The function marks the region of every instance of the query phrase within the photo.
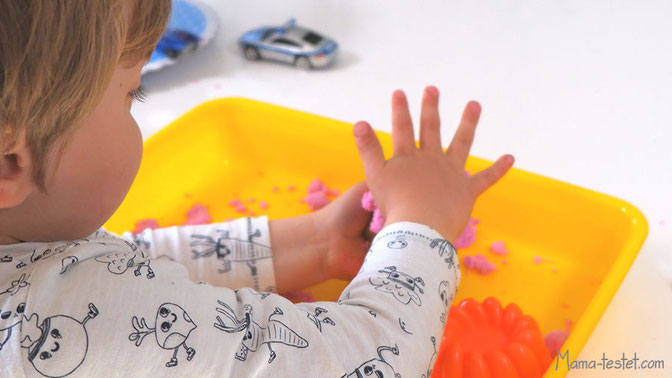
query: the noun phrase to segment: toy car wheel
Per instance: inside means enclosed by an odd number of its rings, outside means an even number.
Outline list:
[[[295,66],[300,69],[305,70],[309,70],[313,67],[307,57],[305,57],[301,56],[296,58],[295,62]]]
[[[244,52],[245,58],[251,61],[258,60],[260,57],[258,50],[256,48],[248,46],[249,47],[245,47]]]

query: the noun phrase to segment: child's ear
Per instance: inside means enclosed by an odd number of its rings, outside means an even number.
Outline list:
[[[32,175],[32,156],[26,142],[25,133],[20,133],[15,142],[10,145],[6,146],[0,155],[0,209],[11,208],[20,205],[32,192],[35,188]]]

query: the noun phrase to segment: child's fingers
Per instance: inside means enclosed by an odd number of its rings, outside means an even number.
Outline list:
[[[505,155],[500,157],[497,161],[487,168],[471,176],[471,181],[472,191],[477,197],[484,192],[502,178],[512,166],[515,160],[512,155]]]
[[[440,119],[438,109],[439,93],[437,88],[433,86],[430,86],[425,89],[422,102],[422,106],[420,120],[420,148],[424,150],[437,151],[442,151],[440,135]]]
[[[382,148],[376,135],[370,125],[364,121],[360,121],[354,124],[353,131],[356,143],[364,169],[366,177],[371,178],[384,166],[385,160]]]
[[[409,112],[407,100],[404,92],[400,90],[396,90],[392,96],[392,136],[395,155],[409,153],[415,148],[415,144],[413,128],[411,117]]]
[[[481,111],[480,105],[475,101],[470,101],[465,107],[460,124],[446,152],[451,158],[456,159],[462,168],[465,164],[471,147],[473,143],[475,133],[475,129],[479,119]]]

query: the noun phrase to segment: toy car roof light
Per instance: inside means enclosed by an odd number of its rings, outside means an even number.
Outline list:
[[[290,18],[284,25],[279,28],[278,29],[278,34],[283,34],[289,29],[295,26],[296,22],[296,19],[294,18]]]

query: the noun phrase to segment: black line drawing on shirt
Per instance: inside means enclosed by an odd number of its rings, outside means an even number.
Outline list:
[[[371,310],[369,310],[368,313],[372,315],[375,319],[377,317],[377,313],[375,311]]]
[[[322,332],[322,323],[329,324],[333,326],[337,325],[334,322],[331,318],[327,317],[323,318],[325,319],[320,319],[321,314],[329,312],[327,310],[321,307],[316,307],[314,313],[315,314],[309,313],[308,312],[307,316],[316,326],[319,331]]]
[[[395,238],[396,239],[389,242],[388,241],[387,247],[393,249],[402,249],[407,247],[408,243],[405,239],[405,235],[400,235]]]
[[[263,327],[253,320],[253,310],[251,305],[247,304],[243,305],[244,319],[238,319],[234,310],[229,305],[219,300],[216,302],[222,307],[217,307],[216,311],[231,320],[233,324],[232,326],[227,326],[223,319],[218,315],[216,317],[215,328],[228,333],[245,332],[243,338],[240,350],[236,353],[235,358],[241,361],[246,361],[248,352],[255,352],[264,344],[268,347],[270,354],[268,362],[270,365],[276,357],[276,353],[273,349],[272,344],[280,344],[296,348],[306,348],[309,344],[305,339],[281,321],[272,318],[277,315],[283,315],[282,310],[278,307],[269,315],[266,327]]]
[[[219,274],[229,272],[232,268],[232,263],[236,262],[245,263],[249,268],[254,281],[254,289],[259,291],[256,261],[263,259],[270,259],[272,256],[271,247],[253,241],[255,237],[261,237],[261,232],[257,229],[252,231],[251,221],[248,217],[248,235],[247,239],[231,238],[227,230],[215,230],[220,234],[217,238],[207,235],[192,234],[190,246],[197,247],[192,249],[193,259],[206,258],[214,254],[218,260],[222,261],[223,267],[218,270]]]
[[[272,292],[269,291],[265,292],[260,292],[248,287],[244,287],[244,288],[235,289],[234,291],[237,295],[241,289],[246,289],[251,293],[249,294],[260,296],[262,300],[269,296]],[[274,289],[275,288],[271,286],[270,289]]]
[[[16,307],[11,310],[6,310],[0,309],[0,331],[0,350],[1,352],[6,342],[8,341],[12,334],[12,329],[23,321],[24,317],[25,307],[25,302],[19,302]]]
[[[19,291],[23,288],[29,286],[30,284],[29,282],[31,275],[26,275],[26,273],[22,273],[20,277],[15,280],[11,281],[10,287],[0,293],[0,295],[9,293],[12,297]]]
[[[142,234],[133,234],[132,237],[132,243],[136,247],[132,249],[134,250],[137,248],[142,248],[146,250],[151,248],[151,242],[143,238]]]
[[[433,336],[431,336],[430,339],[433,345],[434,352],[433,353],[430,359],[426,373],[427,374],[424,373],[420,376],[423,378],[430,378],[433,370],[433,366],[437,355],[436,342],[436,338]]]
[[[16,310],[14,324],[8,328],[0,329],[0,335],[5,334],[2,344],[6,343],[12,333],[12,328],[18,325],[21,330],[20,346],[28,351],[28,359],[37,372],[46,377],[61,377],[71,374],[82,364],[86,357],[88,349],[88,335],[85,324],[100,313],[93,303],[88,304],[89,311],[85,318],[81,321],[67,315],[56,315],[48,317],[39,324],[39,315],[34,313],[28,317],[24,314],[25,308],[25,303],[20,303]]]
[[[447,251],[447,256],[443,259],[448,264],[451,269],[455,266],[455,262],[454,258],[456,253],[454,249],[450,243],[445,239],[439,238],[435,238],[430,243],[430,248],[434,249],[434,248],[438,247],[438,253],[439,257],[443,257]]]
[[[404,332],[408,334],[413,335],[413,333],[407,330],[406,325],[406,324],[400,317],[399,319],[399,323],[400,327]]]
[[[6,256],[0,257],[0,263],[8,263],[13,261],[13,257],[8,255],[4,255]]]
[[[421,306],[421,299],[418,293],[424,294],[424,290],[419,286],[425,286],[424,280],[420,277],[413,277],[405,273],[396,270],[396,266],[389,266],[378,272],[382,273],[386,273],[388,277],[369,277],[369,281],[377,290],[392,294],[400,303],[409,304],[412,300],[416,305]]]
[[[142,268],[147,268],[147,273],[146,277],[149,279],[155,278],[155,274],[150,265],[150,258],[140,249],[138,249],[139,255],[135,252],[119,251],[96,257],[95,260],[99,262],[107,264],[108,271],[114,274],[119,275],[123,274],[131,267],[136,266],[136,269],[133,271],[135,276],[140,276]]]
[[[395,356],[399,356],[399,349],[397,345],[393,347],[385,346],[379,346],[377,349],[378,358],[371,359],[363,363],[352,372],[342,375],[341,378],[361,378],[370,376],[375,378],[392,377],[401,378],[400,374],[395,372],[394,368],[386,361],[382,355],[383,350],[392,352]]]
[[[186,342],[190,334],[197,326],[183,308],[176,304],[167,302],[160,305],[155,318],[155,328],[150,328],[147,324],[145,319],[134,316],[131,321],[134,331],[128,337],[130,341],[134,341],[136,346],[140,346],[147,335],[154,333],[157,344],[162,348],[168,350],[173,349],[173,355],[165,365],[167,367],[173,367],[178,365],[177,353],[181,346],[185,349],[187,356],[187,361],[191,361],[196,352],[194,348],[188,347]]]
[[[450,304],[452,302],[454,294],[452,293],[451,288],[449,281],[444,280],[439,283],[439,294],[444,306],[444,312],[441,314],[440,319],[442,323],[445,327],[445,322]]]
[[[46,259],[58,253],[63,252],[58,250],[50,248],[44,249],[33,249],[31,256],[27,262],[22,260],[15,266],[18,269],[25,267],[29,264],[42,260]]]
[[[66,257],[62,259],[62,266],[61,270],[59,274],[64,274],[67,270],[69,266],[78,262],[79,260],[77,256],[76,256],[70,255],[72,256],[66,256]]]

